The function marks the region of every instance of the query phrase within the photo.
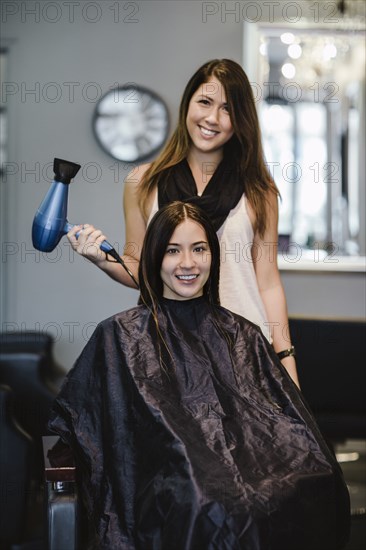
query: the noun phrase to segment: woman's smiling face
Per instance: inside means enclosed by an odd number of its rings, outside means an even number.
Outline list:
[[[189,105],[186,120],[187,129],[192,141],[193,147],[202,152],[212,152],[221,149],[230,139],[234,133],[228,109],[226,94],[223,86],[218,79],[214,77],[210,77],[209,81],[201,85],[192,96]]]
[[[202,296],[203,292],[203,288],[209,278],[211,266],[211,255],[205,231],[201,225],[188,218],[177,226],[170,239],[166,249],[161,267],[160,275],[163,282],[163,297],[178,300],[186,300]]]

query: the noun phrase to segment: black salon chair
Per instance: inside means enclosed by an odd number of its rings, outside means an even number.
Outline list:
[[[32,439],[19,425],[16,421],[13,414],[14,402],[14,394],[9,386],[0,385],[0,404],[1,408],[0,425],[0,481],[1,487],[0,510],[0,547],[9,548],[11,543],[18,543],[25,539],[27,499],[30,493],[31,483],[31,466],[33,457],[34,443]]]
[[[346,550],[358,550],[366,545],[366,501],[365,497],[366,483],[366,457],[365,450],[366,428],[366,371],[365,367],[366,349],[366,325],[364,321],[290,318],[290,330],[296,350],[296,360],[301,389],[315,416],[321,431],[340,462],[350,494],[352,519],[351,524],[351,539]]]
[[[60,388],[66,373],[57,363],[54,359],[52,351],[54,340],[50,334],[31,331],[13,332],[0,334],[0,384],[5,384],[13,390],[14,398],[14,415],[16,420],[22,427],[35,440],[36,450],[35,464],[38,469],[39,480],[43,478],[42,464],[43,460],[41,437],[47,433],[47,424],[51,405]]]
[[[336,442],[351,439],[366,439],[366,370],[364,366],[366,355],[366,325],[364,321],[291,318],[289,322],[292,341],[296,349],[296,359],[299,378],[302,391],[314,414],[321,430],[326,439]]]
[[[51,335],[31,331],[4,333],[0,334],[0,369],[1,401],[3,414],[1,420],[1,459],[0,466],[1,488],[1,514],[0,547],[17,550],[42,550],[43,495],[44,480],[43,471],[43,455],[41,439],[47,432],[47,424],[52,403],[60,388],[66,372],[54,361],[52,351],[54,341]]]

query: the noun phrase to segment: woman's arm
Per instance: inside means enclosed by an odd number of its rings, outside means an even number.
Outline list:
[[[149,165],[140,166],[138,170],[134,169],[127,177],[125,181],[123,204],[126,233],[126,241],[122,258],[125,263],[136,279],[138,279],[138,268],[141,250],[146,228],[146,224],[138,203],[138,186],[145,171]],[[106,254],[99,249],[100,245],[107,237],[99,230],[95,229],[92,225],[85,224],[82,226],[76,226],[69,232],[67,236],[74,250],[88,259],[108,275],[114,280],[128,287],[136,288],[135,284],[124,268],[112,258],[107,259]],[[80,232],[77,239],[75,235]]]
[[[274,349],[278,353],[291,347],[286,299],[279,272],[277,262],[278,234],[278,199],[274,194],[269,193],[269,199],[267,207],[267,227],[263,239],[257,234],[254,239],[253,254],[254,266],[259,289],[265,308],[272,335]],[[282,363],[295,383],[299,386],[296,364],[294,357],[290,356],[282,359]]]

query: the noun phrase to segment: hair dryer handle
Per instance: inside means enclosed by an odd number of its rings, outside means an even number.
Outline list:
[[[109,253],[114,250],[113,246],[106,240],[105,240],[100,244],[100,249],[106,253]],[[66,234],[77,224],[71,224],[68,222],[66,222],[64,228],[64,233]],[[78,231],[75,236],[78,238],[80,233],[80,231]]]
[[[105,239],[100,245],[100,249],[114,258],[116,262],[120,263],[133,281],[137,288],[139,288],[139,284],[133,274],[130,270],[126,265],[124,261],[110,243]],[[69,232],[75,225],[66,222],[64,228],[65,234]],[[78,238],[80,231],[76,232],[76,238]]]

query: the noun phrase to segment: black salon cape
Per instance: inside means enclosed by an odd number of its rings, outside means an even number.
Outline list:
[[[343,547],[349,531],[349,497],[339,466],[323,440],[312,416],[298,391],[260,330],[249,321],[217,305],[215,310],[221,330],[203,297],[186,301],[163,300],[159,317],[161,331],[175,362],[162,350],[165,367],[161,368],[154,320],[147,308],[141,305],[107,319],[98,326],[66,380],[54,406],[49,427],[72,446],[81,480],[83,495],[92,531],[88,548],[156,550],[333,550]],[[233,344],[230,356],[225,332],[230,335]]]

